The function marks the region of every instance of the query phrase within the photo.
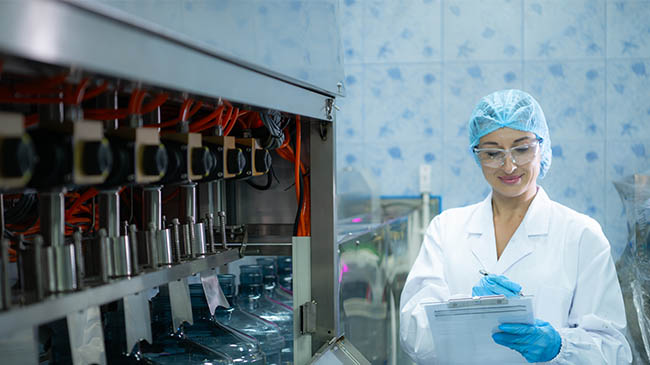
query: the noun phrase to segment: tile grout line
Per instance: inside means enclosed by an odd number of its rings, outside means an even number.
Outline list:
[[[604,168],[603,184],[604,212],[604,230],[610,232],[607,212],[609,208],[608,206],[607,187],[609,183],[607,171],[608,169],[607,163],[608,157],[608,152],[607,148],[608,142],[608,99],[608,62],[609,64],[608,55],[608,44],[607,40],[608,28],[607,24],[608,22],[608,1],[605,0],[604,5],[604,25],[605,29],[604,36],[604,81],[603,79],[604,87],[604,103],[605,107],[604,124],[604,129],[603,133],[604,137],[604,144],[603,148],[604,154],[603,164]]]
[[[520,4],[521,6],[521,68],[522,72],[521,79],[522,79],[521,84],[522,89],[526,88],[525,87],[525,77],[526,73],[525,72],[526,68],[525,55],[525,23],[524,25],[525,19],[525,0],[521,0]]]
[[[361,160],[363,166],[367,166],[367,155],[368,145],[366,139],[367,132],[366,97],[367,80],[366,75],[366,69],[367,65],[366,60],[366,47],[365,43],[366,33],[366,1],[362,1],[361,4],[361,55],[361,74],[362,80],[361,101],[361,111],[362,115],[361,128],[362,131],[361,148],[362,153]]]
[[[444,11],[445,7],[445,0],[440,0],[440,57],[441,61],[440,74],[440,115],[439,113],[440,120],[439,122],[441,135],[442,145],[444,144],[446,118],[445,107],[445,88],[444,84],[445,80],[445,74],[446,68],[444,44],[444,23],[445,15]],[[446,177],[447,148],[442,148],[442,166],[440,179],[441,183],[441,190],[438,195],[444,196],[444,187],[446,186],[445,175]]]

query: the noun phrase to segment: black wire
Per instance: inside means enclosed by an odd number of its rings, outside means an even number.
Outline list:
[[[272,175],[273,168],[271,167],[270,171],[266,174],[267,177],[267,181],[265,185],[259,185],[254,183],[249,180],[245,180],[248,185],[257,190],[263,190],[261,191],[269,190],[272,184],[273,178],[273,173]]]
[[[295,186],[295,182],[293,183],[284,189],[284,191],[288,191],[289,190],[293,187]],[[310,176],[310,170],[308,170],[307,169],[306,174],[300,176],[306,177]]]
[[[303,204],[304,196],[304,192],[302,179],[303,179],[302,173],[299,169],[299,176],[300,192],[299,196],[298,205],[294,222],[293,231],[293,235],[297,237],[298,231],[298,227],[300,218],[301,208]]]

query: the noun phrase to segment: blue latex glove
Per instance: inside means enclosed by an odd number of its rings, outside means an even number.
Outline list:
[[[529,363],[549,361],[556,357],[560,350],[561,346],[561,337],[557,331],[547,322],[535,319],[535,325],[511,323],[507,323],[501,324],[498,328],[503,332],[497,332],[492,335],[494,341],[498,344],[508,347],[521,353]]]
[[[520,294],[522,287],[518,284],[509,280],[506,276],[490,274],[486,276],[483,276],[477,285],[472,288],[472,296],[504,295],[507,297],[512,297],[517,296]]]

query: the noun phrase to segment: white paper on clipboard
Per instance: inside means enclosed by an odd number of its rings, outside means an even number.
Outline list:
[[[534,324],[534,317],[532,296],[509,298],[502,296],[489,296],[463,299],[455,299],[448,302],[423,304],[435,344],[436,354],[439,364],[523,364],[527,363],[521,354],[513,350],[495,343],[491,335],[498,331],[498,325],[502,323],[521,323]]]

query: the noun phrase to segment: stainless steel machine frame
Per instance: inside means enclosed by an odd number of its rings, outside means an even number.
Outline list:
[[[86,6],[83,1],[30,0],[32,1],[0,1],[0,55],[58,66],[109,77],[115,77],[150,86],[183,91],[210,98],[222,98],[252,106],[272,109],[303,116],[303,126],[309,136],[309,145],[312,203],[310,254],[310,303],[316,303],[315,332],[306,334],[312,337],[312,349],[317,349],[342,334],[339,325],[338,257],[335,234],[335,93],[254,64],[223,57],[209,48],[193,43],[145,23],[139,23],[137,18],[125,18],[100,7]],[[231,262],[239,258],[241,252],[236,248],[221,249],[219,253],[125,279],[109,279],[101,285],[62,295],[40,302],[0,312],[0,337],[27,331],[37,326],[81,310],[139,293],[144,290]],[[289,236],[274,244],[266,242],[251,243],[259,252],[268,254],[287,253],[293,239]],[[301,303],[295,303],[295,312],[299,313]],[[224,207],[224,202],[214,202]]]

